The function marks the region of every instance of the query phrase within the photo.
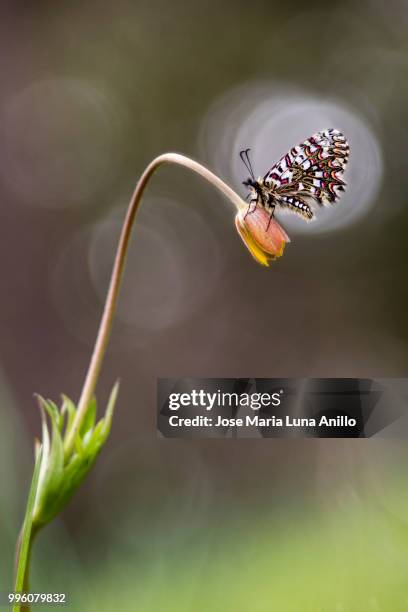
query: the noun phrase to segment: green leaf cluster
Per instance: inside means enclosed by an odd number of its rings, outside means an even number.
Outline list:
[[[117,399],[118,387],[118,382],[111,392],[104,417],[96,422],[97,406],[95,397],[90,403],[86,415],[76,436],[74,449],[67,456],[64,452],[64,444],[72,427],[77,409],[76,405],[66,396],[62,396],[62,404],[60,408],[52,401],[37,395],[42,419],[42,442],[37,444],[36,452],[40,462],[36,492],[32,515],[33,527],[37,530],[51,521],[64,508],[87,474],[95,461],[110,432],[114,407]]]

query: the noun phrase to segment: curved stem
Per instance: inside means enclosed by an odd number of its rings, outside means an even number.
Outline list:
[[[164,163],[170,163],[186,167],[206,179],[220,191],[239,209],[244,205],[242,198],[217,176],[197,162],[180,154],[172,153],[167,153],[156,158],[148,165],[138,182],[130,201],[122,229],[116,254],[109,287],[99,328],[94,348],[73,424],[68,433],[65,443],[65,458],[67,459],[71,453],[75,443],[75,439],[88,408],[89,403],[92,398],[108,343],[121,282],[133,224],[143,193],[150,178],[157,168]]]
[[[29,493],[26,512],[22,528],[18,540],[17,545],[15,571],[15,583],[14,590],[17,592],[25,592],[29,591],[29,574],[32,548],[34,538],[38,530],[33,524],[33,512],[37,489],[41,460],[41,450],[37,455]],[[13,605],[13,612],[20,612],[29,610],[29,605],[25,606],[20,602]]]
[[[32,552],[34,540],[36,534],[36,530],[32,530],[31,535],[28,546],[25,572],[22,590],[24,593],[28,593],[30,590],[30,568]],[[21,606],[21,612],[29,612],[30,606],[28,603]]]

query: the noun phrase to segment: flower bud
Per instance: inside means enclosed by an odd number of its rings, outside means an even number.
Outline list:
[[[270,218],[270,213],[265,210],[262,206],[258,205],[254,208],[252,204],[248,213],[248,207],[241,208],[235,218],[236,227],[245,245],[258,263],[265,266],[269,266],[269,262],[283,255],[285,244],[291,240],[282,227],[277,222],[274,217]]]

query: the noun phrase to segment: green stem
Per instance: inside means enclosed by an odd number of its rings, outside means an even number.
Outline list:
[[[16,558],[16,576],[14,588],[15,592],[27,592],[29,589],[29,576],[30,564],[33,541],[37,531],[33,523],[33,512],[37,489],[41,460],[41,450],[37,455],[32,479],[28,499],[25,517],[17,545]],[[13,606],[13,612],[28,611],[30,607],[19,603]]]
[[[152,175],[159,166],[165,163],[170,163],[183,166],[202,176],[219,190],[239,209],[244,205],[240,196],[218,177],[202,165],[184,156],[173,153],[168,153],[155,158],[147,167],[137,184],[129,204],[118,245],[109,287],[101,320],[89,367],[78,404],[78,408],[72,425],[67,435],[64,447],[66,461],[70,455],[74,446],[76,436],[80,428],[95,390],[96,385],[109,339],[116,305],[120,287],[133,224],[141,199],[147,184]]]

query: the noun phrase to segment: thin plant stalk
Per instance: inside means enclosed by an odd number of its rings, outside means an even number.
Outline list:
[[[75,444],[75,437],[80,428],[95,390],[96,385],[109,339],[116,305],[124,270],[125,262],[135,216],[148,182],[154,172],[160,165],[168,163],[183,166],[200,175],[207,180],[226,196],[239,210],[244,206],[243,199],[223,181],[209,170],[197,162],[185,156],[174,153],[167,153],[157,157],[148,165],[137,184],[130,201],[120,237],[104,308],[94,348],[80,398],[78,404],[78,408],[72,428],[65,444],[65,456],[69,456]]]
[[[17,549],[15,592],[27,591],[31,551],[34,537],[38,530],[57,516],[82,481],[109,435],[113,412],[118,390],[118,383],[113,387],[107,406],[104,418],[95,424],[96,404],[94,393],[109,339],[135,217],[147,184],[157,168],[163,164],[174,164],[187,168],[207,180],[234,204],[238,211],[237,229],[254,258],[263,265],[269,265],[268,261],[282,254],[284,243],[289,240],[283,230],[274,222],[273,237],[255,224],[252,229],[245,226],[245,217],[241,218],[247,206],[240,196],[218,177],[196,161],[176,153],[166,153],[155,158],[147,167],[139,179],[129,203],[119,240],[106,299],[91,359],[77,407],[65,395],[60,413],[54,403],[39,396],[43,425],[43,441],[37,454],[26,513]],[[12,612],[28,611],[30,606],[25,603],[17,603]],[[46,420],[47,416],[51,419],[52,430],[50,442]],[[262,234],[260,243],[256,241],[258,234]],[[263,244],[266,237],[273,242]],[[255,236],[247,237],[252,231]],[[259,209],[262,217],[264,211]],[[268,229],[271,222],[268,218]]]
[[[117,301],[125,266],[125,262],[134,221],[142,196],[151,177],[158,167],[164,164],[175,164],[186,168],[200,175],[213,185],[231,201],[240,212],[246,206],[241,197],[216,175],[196,161],[177,153],[166,153],[155,158],[147,167],[138,181],[129,204],[119,240],[106,299],[92,355],[78,405],[61,447],[63,464],[68,467],[77,446],[82,425],[88,414],[106,350],[110,335]],[[34,509],[37,499],[36,495],[42,486],[40,472],[41,456],[43,447],[41,446],[37,456],[23,525],[17,546],[15,592],[27,592],[29,588],[28,579],[31,554],[34,536],[42,525],[36,525],[34,521]],[[103,427],[97,432],[107,438],[118,387],[116,384],[110,397]],[[28,604],[20,602],[13,607],[13,612],[22,612],[30,609]],[[44,424],[44,411],[42,410]]]
[[[16,559],[16,565],[15,592],[29,592],[29,574],[31,557],[33,544],[36,533],[36,529],[33,525],[32,517],[36,494],[41,460],[41,450],[37,456],[30,488],[25,516],[22,528],[17,542]],[[13,606],[13,612],[28,611],[30,606],[25,606],[18,603]]]

